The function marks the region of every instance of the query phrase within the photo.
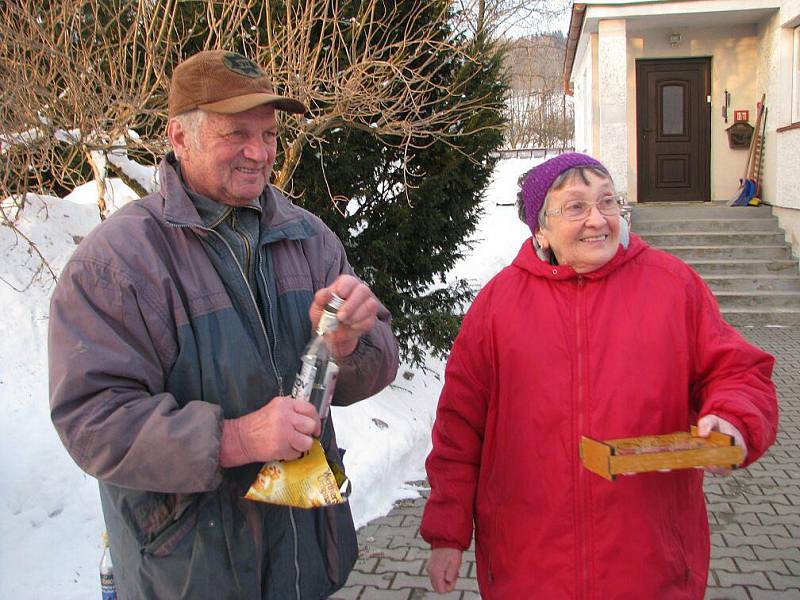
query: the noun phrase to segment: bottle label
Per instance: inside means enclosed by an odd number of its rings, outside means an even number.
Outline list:
[[[101,584],[102,600],[117,600],[117,596],[113,574],[101,574],[100,578],[101,580]]]
[[[295,380],[291,394],[293,398],[309,400],[311,395],[314,381],[317,370],[313,358],[308,360],[304,357],[301,369]]]

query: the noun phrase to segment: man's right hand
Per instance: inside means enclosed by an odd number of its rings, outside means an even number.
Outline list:
[[[305,400],[292,398],[287,396],[280,396],[272,399],[268,404],[256,411],[237,419],[224,419],[220,451],[220,465],[226,468],[257,462],[261,463],[273,460],[290,460],[298,458],[311,448],[313,437],[320,435],[320,420],[314,406]]]
[[[452,592],[459,576],[459,570],[462,560],[462,551],[456,548],[444,547],[432,549],[427,565],[427,572],[434,590],[440,594]]]

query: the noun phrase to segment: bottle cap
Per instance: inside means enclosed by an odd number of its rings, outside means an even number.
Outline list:
[[[326,306],[326,310],[330,310],[333,312],[337,311],[343,304],[344,300],[336,294],[332,292],[332,295]]]

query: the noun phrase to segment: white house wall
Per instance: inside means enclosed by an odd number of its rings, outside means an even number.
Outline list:
[[[600,90],[599,102],[600,154],[620,190],[628,189],[630,163],[628,157],[628,110],[630,95],[626,81],[628,77],[626,69],[626,24],[624,20],[610,20],[599,22],[598,57],[598,83]]]
[[[768,152],[774,148],[774,154],[768,156],[770,168],[770,182],[774,182],[774,192],[767,198],[773,206],[773,213],[778,217],[780,225],[786,232],[787,241],[791,243],[795,256],[800,256],[800,129],[775,130],[780,128],[792,125],[792,84],[794,28],[800,25],[800,0],[785,0],[778,15],[771,21],[769,25],[775,36],[773,52],[776,56],[773,61],[776,65],[776,71],[774,75],[775,118],[771,119]]]
[[[576,151],[590,154],[594,152],[592,136],[593,128],[592,100],[593,96],[592,59],[591,47],[577,58],[573,70],[573,93],[575,110],[574,115],[574,147]]]
[[[757,30],[757,61],[756,84],[757,90],[766,94],[765,102],[767,109],[764,154],[764,163],[762,173],[762,199],[771,204],[775,204],[777,197],[776,179],[777,169],[777,142],[775,131],[779,125],[781,108],[778,94],[780,29],[778,16],[777,12],[773,17],[758,25]]]

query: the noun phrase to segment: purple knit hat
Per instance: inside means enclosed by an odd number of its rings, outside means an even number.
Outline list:
[[[540,164],[532,169],[526,174],[521,191],[524,204],[526,221],[533,234],[538,230],[538,215],[544,203],[546,195],[554,181],[564,172],[572,168],[587,166],[605,168],[599,161],[585,154],[572,152],[561,154]]]

